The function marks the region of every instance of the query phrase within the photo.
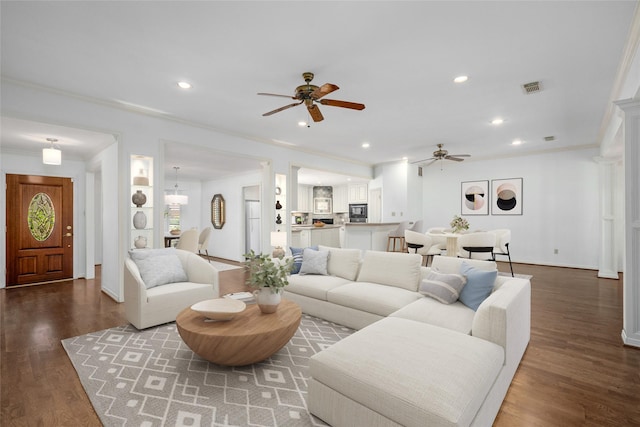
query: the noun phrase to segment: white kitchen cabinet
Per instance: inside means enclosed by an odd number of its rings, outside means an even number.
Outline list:
[[[349,184],[348,189],[348,203],[368,203],[368,184],[364,183],[365,184],[360,183],[356,184]]]
[[[304,185],[298,185],[298,205],[296,211],[301,212],[311,212],[313,205],[313,190],[312,186]]]
[[[348,206],[349,202],[348,197],[348,185],[343,185],[341,186],[333,186],[333,213],[348,213]]]

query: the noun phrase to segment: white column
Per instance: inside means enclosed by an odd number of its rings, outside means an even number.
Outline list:
[[[625,344],[633,346],[640,347],[640,100],[625,100],[616,102],[624,113],[624,125],[625,213],[624,226],[625,244],[623,292],[623,323],[622,338]]]
[[[607,278],[618,279],[618,242],[616,242],[616,230],[617,226],[616,219],[616,164],[618,160],[599,157],[594,159],[599,164],[600,222],[600,249],[598,277]]]

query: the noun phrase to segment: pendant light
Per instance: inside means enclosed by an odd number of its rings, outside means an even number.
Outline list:
[[[172,194],[165,195],[165,204],[170,205],[188,205],[188,195],[182,195],[178,194],[178,173],[179,167],[174,166],[175,171],[176,175],[176,181],[174,191],[174,193]]]
[[[43,149],[42,154],[42,158],[43,164],[52,165],[61,165],[61,150],[54,147],[53,143],[59,141],[55,138],[45,138],[50,143],[50,147]]]

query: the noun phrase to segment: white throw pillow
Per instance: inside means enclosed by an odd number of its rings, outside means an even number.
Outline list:
[[[326,250],[329,252],[329,256],[327,266],[327,271],[329,275],[337,276],[349,280],[354,281],[357,276],[360,263],[361,251],[357,249],[336,248],[319,245],[319,250]]]
[[[417,292],[421,276],[422,255],[416,254],[397,253],[376,251],[366,251],[357,281],[360,282],[369,282],[398,287]]]
[[[171,283],[182,282],[188,281],[188,277],[180,261],[174,248],[169,248],[165,249],[147,249],[133,250],[129,251],[129,255],[138,267],[141,277],[147,289]]]
[[[298,275],[312,274],[323,275],[328,275],[327,268],[327,263],[329,255],[329,251],[317,251],[307,248],[303,252],[303,261]]]

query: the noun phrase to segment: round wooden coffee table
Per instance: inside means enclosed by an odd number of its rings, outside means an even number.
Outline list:
[[[248,304],[246,310],[237,314],[230,321],[209,321],[202,315],[194,311],[189,307],[180,312],[175,320],[180,335],[189,348],[201,357],[216,364],[228,366],[240,366],[252,364],[264,360],[279,350],[291,339],[298,327],[301,319],[301,310],[299,306],[291,301],[283,299],[276,312],[271,314],[263,314],[257,304]]]

